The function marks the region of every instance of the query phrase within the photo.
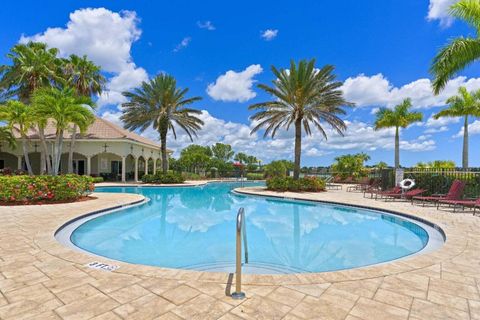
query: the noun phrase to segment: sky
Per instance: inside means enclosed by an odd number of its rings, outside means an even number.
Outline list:
[[[131,90],[161,72],[175,76],[179,87],[189,87],[189,95],[203,97],[193,107],[202,110],[201,118],[206,123],[193,143],[209,145],[219,142],[231,144],[236,151],[255,155],[264,161],[293,158],[293,131],[282,131],[273,139],[263,137],[263,133],[250,134],[252,126],[248,105],[272,99],[256,87],[260,83],[270,84],[273,78],[270,67],[288,68],[291,59],[298,60],[315,58],[317,67],[329,64],[334,66],[337,80],[344,82],[342,88],[346,99],[356,104],[343,118],[348,127],[343,138],[325,126],[328,136],[327,141],[317,132],[303,138],[302,166],[329,166],[335,157],[343,154],[365,152],[371,156],[370,165],[382,161],[393,164],[394,131],[389,129],[374,131],[374,113],[381,107],[393,107],[405,98],[410,97],[416,110],[424,113],[424,120],[401,131],[401,165],[411,166],[419,161],[452,160],[461,165],[462,121],[456,118],[435,120],[431,117],[445,105],[445,100],[456,93],[459,86],[466,86],[469,90],[480,89],[480,64],[474,64],[453,78],[439,96],[432,95],[429,68],[436,53],[449,39],[459,36],[475,36],[474,31],[462,22],[453,20],[448,14],[448,7],[456,0],[429,0],[261,1],[145,1],[28,1],[3,2],[0,14],[0,64],[10,63],[5,54],[18,42],[40,41],[57,48],[64,57],[70,54],[86,55],[103,69],[108,79],[106,91],[97,99],[97,114],[120,125],[121,105],[125,100],[120,92]],[[480,166],[480,119],[470,119],[470,166]],[[177,152],[192,142],[180,131],[176,140],[170,135],[167,146]],[[143,135],[158,141],[158,133],[148,128]]]

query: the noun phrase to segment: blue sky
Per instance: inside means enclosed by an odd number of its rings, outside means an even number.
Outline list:
[[[218,1],[163,2],[149,1],[50,1],[48,6],[37,1],[4,2],[0,15],[0,63],[9,63],[5,56],[11,46],[20,41],[37,40],[59,48],[62,54],[86,54],[104,69],[109,79],[108,90],[98,101],[98,114],[118,123],[122,101],[121,91],[130,89],[159,72],[166,72],[175,76],[182,87],[190,87],[190,94],[204,97],[195,107],[206,111],[201,115],[206,124],[195,143],[207,145],[219,141],[232,144],[236,150],[254,154],[266,161],[276,158],[293,158],[293,132],[281,132],[276,140],[263,139],[261,135],[251,135],[248,105],[270,98],[255,87],[256,83],[268,83],[273,79],[269,66],[288,67],[290,59],[316,58],[318,66],[335,64],[338,79],[345,82],[343,89],[347,98],[358,105],[344,117],[350,127],[343,138],[331,133],[327,142],[318,133],[304,139],[303,165],[329,165],[334,157],[345,153],[366,152],[372,156],[371,164],[381,161],[393,164],[393,130],[372,131],[373,113],[378,107],[391,107],[406,97],[411,97],[416,108],[424,113],[424,121],[402,132],[401,163],[409,166],[421,160],[449,159],[461,163],[461,124],[457,119],[434,121],[429,117],[439,110],[448,96],[455,94],[458,86],[465,85],[470,89],[480,89],[479,65],[474,65],[454,78],[440,96],[432,96],[428,70],[434,54],[449,38],[474,33],[467,26],[448,17],[447,8],[455,0],[351,1],[243,1],[237,4]],[[471,119],[470,165],[480,166],[480,122]],[[180,135],[177,141],[170,139],[169,146],[177,150],[189,144],[186,135]],[[149,130],[144,135],[157,140],[156,132]]]

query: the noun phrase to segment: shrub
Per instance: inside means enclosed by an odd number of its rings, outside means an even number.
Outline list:
[[[272,161],[271,163],[265,166],[265,173],[266,177],[270,178],[271,177],[285,177],[287,172],[287,168],[285,164],[283,162],[279,161]]]
[[[247,180],[263,180],[264,178],[264,177],[263,173],[247,173],[246,176]]]
[[[66,175],[54,176],[43,175],[41,176],[16,175],[18,176],[0,176],[0,201],[7,202],[24,202],[26,203],[44,201],[64,201],[75,200],[89,193],[94,190],[93,179],[88,176],[82,176],[71,174]]]
[[[182,175],[185,180],[199,180],[204,179],[206,178],[199,175],[199,174],[187,172],[182,173]]]
[[[104,178],[100,176],[98,177],[92,177],[93,181],[93,183],[99,183],[104,182]]]
[[[279,191],[307,192],[317,192],[325,190],[325,181],[314,177],[308,177],[302,178],[295,180],[291,177],[275,177],[267,179],[266,184],[268,190]]]
[[[157,172],[157,173],[153,175],[153,174],[144,175],[142,178],[142,182],[146,183],[159,184],[172,184],[183,183],[185,180],[182,175],[178,173],[168,172],[165,174],[161,172]]]

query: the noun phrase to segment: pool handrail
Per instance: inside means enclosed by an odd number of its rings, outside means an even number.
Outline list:
[[[242,237],[243,239],[244,250],[245,258],[245,263],[248,263],[248,249],[246,233],[245,220],[245,211],[242,206],[237,213],[236,236],[236,277],[235,275],[236,288],[235,292],[231,295],[233,299],[244,299],[246,294],[241,291],[241,283],[242,261]]]

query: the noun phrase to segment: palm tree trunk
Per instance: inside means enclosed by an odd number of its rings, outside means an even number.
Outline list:
[[[167,173],[168,169],[167,150],[166,147],[167,133],[165,132],[161,132],[160,134],[161,144],[161,148],[162,166],[162,171],[164,174]]]
[[[76,137],[77,126],[76,123],[73,127],[72,135],[71,136],[69,152],[68,159],[68,173],[73,173],[73,157],[75,141]]]
[[[395,168],[399,168],[400,167],[399,152],[399,129],[400,128],[396,127],[395,138]]]
[[[469,137],[468,134],[468,115],[465,115],[464,124],[464,133],[463,146],[462,161],[462,165],[463,169],[467,169],[468,167],[468,142]]]
[[[295,141],[294,150],[295,154],[294,159],[294,177],[293,175],[294,180],[300,179],[299,178],[300,172],[301,152],[301,136],[302,132],[301,127],[301,119],[297,119],[295,123]]]
[[[33,175],[33,173],[30,162],[29,157],[27,146],[27,142],[26,137],[23,136],[22,139],[22,145],[24,156],[25,161],[27,168],[28,173],[29,175]]]
[[[55,143],[53,159],[54,157],[53,170],[52,174],[54,175],[58,175],[60,167],[61,158],[63,145],[63,130],[57,133],[57,137]]]
[[[44,155],[46,163],[46,169],[48,173],[48,174],[52,174],[51,164],[50,159],[50,155],[46,141],[44,133],[44,129],[43,127],[39,127],[38,130],[40,140]]]

